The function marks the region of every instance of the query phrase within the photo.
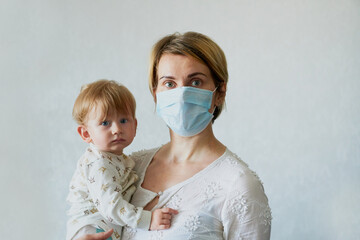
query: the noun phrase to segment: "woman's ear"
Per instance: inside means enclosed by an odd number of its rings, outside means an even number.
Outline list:
[[[217,91],[216,101],[215,104],[216,106],[220,106],[224,103],[226,95],[227,85],[224,81],[223,83],[221,83],[219,87],[219,91]]]
[[[89,131],[88,131],[86,126],[82,125],[79,125],[77,128],[77,130],[82,139],[87,143],[90,143],[92,141],[91,138]]]

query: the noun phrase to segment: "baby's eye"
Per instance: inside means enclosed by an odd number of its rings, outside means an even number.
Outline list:
[[[194,80],[191,82],[191,86],[196,87],[200,86],[201,82],[200,80]]]
[[[122,119],[121,118],[120,123],[122,123],[123,124],[128,122],[128,119],[124,119],[126,118]]]
[[[108,126],[109,125],[109,121],[104,121],[100,124],[103,126]]]
[[[173,88],[175,85],[173,82],[169,81],[167,82],[165,82],[164,85],[169,88]]]

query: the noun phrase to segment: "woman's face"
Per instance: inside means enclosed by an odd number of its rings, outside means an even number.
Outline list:
[[[215,90],[215,84],[209,69],[207,66],[191,56],[183,55],[167,54],[163,54],[160,59],[157,72],[158,79],[157,89],[156,87],[154,97],[156,93],[173,89],[186,86],[189,87],[193,87],[213,91]],[[213,97],[212,105],[208,112],[213,112],[214,104],[218,101],[216,97],[216,91]]]
[[[157,92],[165,91],[179,87],[187,86],[199,88],[208,90],[213,91],[215,88],[214,81],[211,75],[209,68],[204,64],[194,58],[190,56],[179,55],[171,54],[164,54],[160,59],[158,66],[157,74],[158,78],[158,83],[156,91]]]

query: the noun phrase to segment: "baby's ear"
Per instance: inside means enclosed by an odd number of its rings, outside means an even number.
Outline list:
[[[86,142],[89,143],[91,142],[91,138],[90,134],[87,129],[87,127],[83,125],[79,125],[77,128],[77,130],[82,139]]]

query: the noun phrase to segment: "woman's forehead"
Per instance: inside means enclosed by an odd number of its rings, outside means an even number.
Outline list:
[[[195,58],[191,56],[186,55],[164,54],[160,59],[159,64],[157,70],[158,80],[164,76],[182,76],[182,77],[198,73],[208,76],[210,75],[210,71],[208,67],[203,63]]]

